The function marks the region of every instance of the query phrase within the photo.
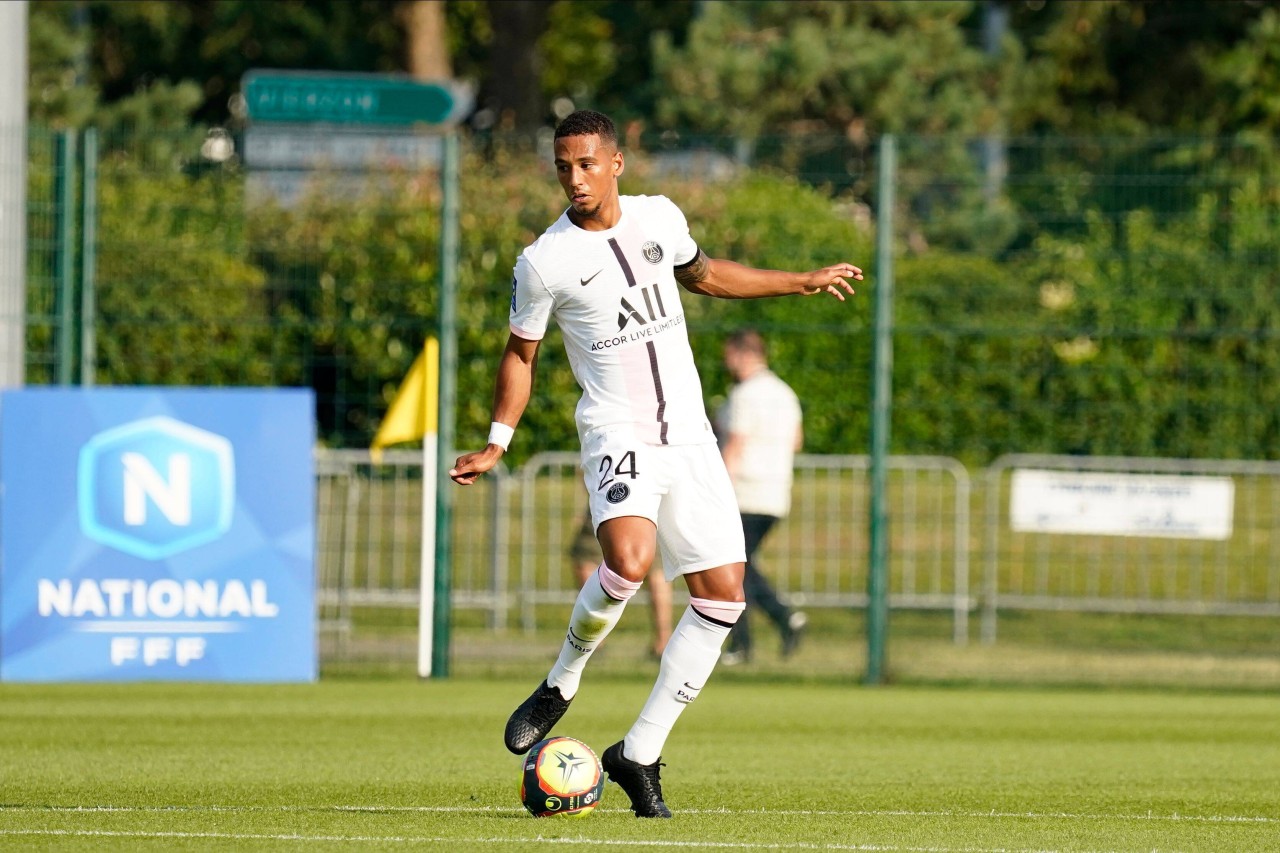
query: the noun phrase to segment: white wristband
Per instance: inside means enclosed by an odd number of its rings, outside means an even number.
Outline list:
[[[494,421],[491,425],[490,431],[488,437],[488,443],[496,445],[506,451],[514,434],[514,428],[505,424]]]

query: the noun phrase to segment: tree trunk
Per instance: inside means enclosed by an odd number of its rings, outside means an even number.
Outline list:
[[[402,8],[406,39],[407,63],[409,72],[416,80],[447,80],[453,78],[448,48],[444,0],[411,0]]]
[[[490,47],[489,77],[486,87],[486,105],[495,111],[500,129],[529,130],[544,125],[548,111],[541,92],[541,63],[537,43],[546,28],[551,0],[522,0],[518,3],[507,0],[491,0],[488,4],[493,35]]]

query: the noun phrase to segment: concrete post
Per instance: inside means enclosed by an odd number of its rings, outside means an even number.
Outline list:
[[[0,1],[0,388],[21,387],[25,374],[26,236],[28,26],[28,0]]]

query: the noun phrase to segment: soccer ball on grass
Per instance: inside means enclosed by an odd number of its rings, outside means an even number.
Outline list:
[[[585,743],[570,737],[552,737],[535,744],[523,759],[520,787],[520,799],[525,808],[536,817],[565,816],[583,817],[591,813],[599,803],[604,786],[604,774],[598,757]]]

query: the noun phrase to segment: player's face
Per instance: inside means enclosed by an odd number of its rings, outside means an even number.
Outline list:
[[[623,156],[612,146],[603,144],[597,134],[562,137],[556,140],[554,149],[557,174],[577,221],[601,217],[602,211],[612,210],[617,203],[617,178],[623,172]]]

